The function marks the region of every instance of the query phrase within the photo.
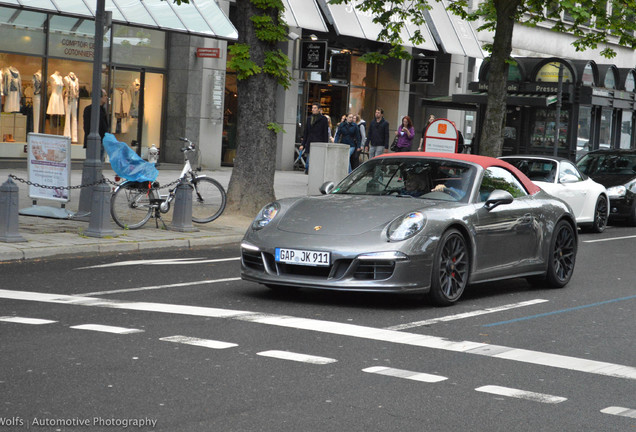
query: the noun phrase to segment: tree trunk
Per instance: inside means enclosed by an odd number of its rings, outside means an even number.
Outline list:
[[[487,107],[480,136],[479,153],[486,156],[497,157],[501,156],[503,144],[503,128],[505,124],[507,89],[508,62],[512,49],[512,38],[516,11],[522,0],[493,0],[497,13],[497,21],[489,70]]]
[[[274,188],[274,181],[277,138],[276,133],[267,128],[268,124],[275,122],[277,79],[269,74],[259,73],[237,82],[238,103],[237,126],[237,150],[228,190],[227,212],[253,217],[265,205],[275,199]],[[257,9],[250,0],[237,0],[238,15],[236,25],[239,36],[238,43],[249,44],[251,59],[262,68],[266,50],[275,49],[277,45],[260,41],[256,36],[250,17],[263,14],[263,10]],[[276,20],[276,9],[270,9],[272,18]]]

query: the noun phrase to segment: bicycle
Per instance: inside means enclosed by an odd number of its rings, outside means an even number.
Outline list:
[[[165,229],[166,227],[160,215],[169,212],[171,204],[175,197],[176,186],[168,190],[168,195],[159,195],[160,186],[158,182],[139,182],[127,180],[115,187],[111,197],[110,208],[111,216],[117,225],[125,229],[137,229],[143,227],[153,215],[158,229],[160,219]],[[184,165],[178,180],[173,183],[185,183],[191,185],[194,189],[192,204],[192,221],[196,223],[208,223],[218,218],[224,211],[226,204],[226,192],[220,183],[209,177],[197,174],[192,167],[191,158],[197,150],[195,144],[187,138],[178,138],[188,144],[180,150],[184,153]],[[195,170],[200,172],[200,166]]]

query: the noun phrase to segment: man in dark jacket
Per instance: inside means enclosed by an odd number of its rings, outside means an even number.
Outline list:
[[[329,143],[329,134],[328,130],[329,126],[327,118],[324,115],[320,114],[320,106],[317,102],[312,105],[312,114],[307,119],[301,144],[299,148],[300,151],[304,151],[307,157],[305,168],[305,173],[308,174],[309,160],[310,146],[312,142],[320,142]]]
[[[365,147],[365,149],[369,154],[370,159],[383,153],[388,152],[389,144],[389,123],[383,117],[384,112],[382,108],[377,108],[375,112],[375,119],[368,124],[367,141]]]
[[[106,109],[106,103],[108,98],[106,90],[102,89],[101,92],[99,121],[98,132],[102,140],[109,129],[109,124]],[[91,122],[92,104],[85,107],[83,114],[84,143],[83,147],[87,149],[87,142],[91,129]],[[104,150],[102,145],[101,152],[101,159],[104,160]]]

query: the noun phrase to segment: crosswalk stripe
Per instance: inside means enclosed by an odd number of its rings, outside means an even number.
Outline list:
[[[75,329],[95,331],[111,333],[120,334],[128,334],[135,333],[144,332],[144,330],[129,328],[125,328],[121,327],[104,325],[94,324],[84,324],[82,325],[72,326],[69,328]]]
[[[9,316],[0,317],[0,321],[26,324],[37,325],[48,324],[58,322],[52,320],[32,318],[23,317]]]
[[[279,315],[264,314],[247,311],[159,303],[111,300],[94,297],[87,297],[20,291],[4,290],[0,289],[0,298],[61,304],[156,312],[206,317],[231,319],[325,333],[427,348],[485,356],[532,364],[607,376],[636,380],[636,367],[622,365],[574,357],[469,341],[454,341],[439,337],[336,322]]]
[[[270,350],[257,353],[257,355],[281,359],[307,363],[323,365],[333,363],[338,361],[335,359],[310,355],[285,351],[274,350]]]
[[[632,418],[636,418],[636,409],[632,409],[628,408],[612,406],[601,410],[602,413],[620,416]]]
[[[364,372],[412,380],[430,383],[440,382],[449,379],[446,377],[424,373],[379,366],[375,366],[361,370]]]
[[[164,337],[158,340],[171,342],[191,345],[198,346],[215,349],[224,349],[238,346],[237,344],[213,340],[203,339],[192,337],[178,335],[174,335],[176,336]]]
[[[492,385],[487,385],[475,389],[476,391],[488,393],[497,395],[529,400],[544,403],[554,404],[563,402],[567,400],[567,398],[545,394],[498,386]]]

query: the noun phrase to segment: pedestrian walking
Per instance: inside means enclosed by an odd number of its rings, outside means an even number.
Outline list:
[[[422,151],[423,149],[424,137],[425,139],[426,132],[431,123],[436,120],[436,119],[435,115],[431,114],[428,119],[427,123],[422,130],[422,136],[419,143],[418,151]]]
[[[109,123],[106,108],[106,104],[108,100],[108,95],[105,89],[101,89],[100,108],[98,128],[98,132],[102,140],[109,129]],[[83,148],[87,149],[88,135],[90,134],[91,128],[92,104],[85,107],[83,113],[83,118],[84,140]],[[100,154],[101,161],[104,162],[104,149],[102,144]]]
[[[359,165],[360,153],[362,146],[360,131],[359,127],[354,121],[354,115],[350,113],[346,116],[346,121],[340,124],[337,130],[335,138],[335,142],[350,145],[349,156],[349,173]]]
[[[383,153],[388,152],[389,144],[389,123],[383,117],[384,112],[383,109],[378,107],[375,111],[375,118],[370,122],[367,135],[367,138],[365,142],[365,149],[369,154],[370,159]]]
[[[300,152],[304,152],[306,157],[305,174],[308,174],[310,151],[310,146],[312,142],[323,142],[325,143],[329,142],[328,121],[326,117],[320,113],[320,106],[317,102],[312,105],[312,114],[307,119],[302,140],[299,149]]]
[[[410,117],[407,115],[402,118],[401,126],[394,134],[398,137],[397,146],[397,152],[406,152],[410,151],[412,142],[414,137],[414,128],[411,121]]]
[[[361,140],[361,152],[360,150],[361,156],[360,160],[365,161],[361,154],[366,154],[366,156],[368,156],[368,152],[367,150],[366,152],[364,147],[367,139],[366,130],[366,121],[362,119],[363,118],[359,115],[355,115],[354,117],[355,121],[358,126],[360,130]]]

